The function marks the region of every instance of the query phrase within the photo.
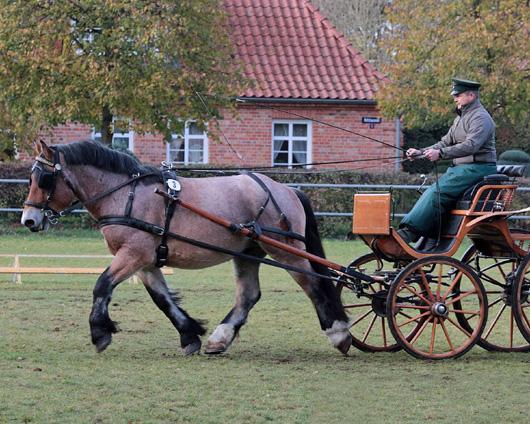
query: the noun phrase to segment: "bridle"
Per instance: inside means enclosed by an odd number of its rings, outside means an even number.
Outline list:
[[[37,156],[30,175],[30,185],[33,178],[36,180],[38,187],[44,190],[48,190],[48,194],[44,203],[28,202],[27,200],[24,205],[36,208],[42,210],[52,225],[53,224],[57,224],[59,217],[65,215],[70,208],[65,211],[57,212],[52,208],[49,205],[56,188],[59,175],[75,196],[76,194],[74,187],[65,174],[60,163],[60,155],[58,150],[54,148],[54,163],[45,158],[42,153]],[[48,171],[45,167],[45,165],[54,168],[53,172]],[[72,206],[77,207],[77,203]]]
[[[54,163],[43,157],[42,153],[37,157],[31,171],[30,180],[30,185],[33,178],[37,181],[38,187],[44,190],[49,190],[45,203],[30,202],[26,201],[24,205],[36,208],[42,210],[45,216],[53,226],[58,223],[58,218],[63,217],[76,209],[81,208],[88,204],[100,199],[126,186],[134,183],[135,188],[136,183],[139,179],[158,174],[154,172],[143,174],[133,174],[131,178],[124,182],[83,202],[76,202],[66,209],[59,212],[56,211],[48,205],[51,200],[56,188],[58,177],[61,177],[76,198],[77,194],[72,184],[66,176],[60,163],[60,156],[59,152],[56,148],[51,147],[54,151]],[[130,202],[134,199],[134,187],[129,195]],[[53,172],[47,171],[44,165],[51,166],[54,170]]]

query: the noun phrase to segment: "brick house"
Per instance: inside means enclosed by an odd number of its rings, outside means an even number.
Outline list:
[[[228,27],[236,49],[237,57],[246,63],[246,75],[257,82],[255,89],[242,93],[241,98],[244,102],[238,105],[239,120],[234,119],[225,111],[221,128],[231,146],[225,141],[218,143],[209,139],[191,121],[183,135],[174,134],[173,143],[165,143],[159,135],[143,135],[131,133],[114,133],[114,143],[126,146],[144,163],[156,165],[163,161],[185,164],[206,163],[222,166],[289,166],[294,164],[345,161],[396,157],[396,150],[361,136],[341,130],[341,128],[393,145],[399,145],[401,134],[399,122],[381,119],[377,107],[376,98],[377,86],[384,78],[332,25],[308,0],[222,0],[228,17]],[[98,137],[88,125],[71,124],[54,129],[54,142],[62,143]],[[328,164],[323,168],[366,168],[367,162]],[[392,169],[396,167],[393,160],[388,160],[386,166]],[[372,162],[380,166],[381,161]]]

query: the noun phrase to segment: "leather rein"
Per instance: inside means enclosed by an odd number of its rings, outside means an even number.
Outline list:
[[[111,225],[123,225],[163,237],[162,241],[157,250],[157,257],[156,266],[160,267],[166,265],[168,256],[167,241],[168,237],[196,246],[241,258],[312,276],[333,280],[348,285],[352,284],[342,278],[337,278],[337,274],[331,275],[325,275],[301,269],[275,261],[246,254],[185,237],[169,231],[169,226],[176,204],[180,205],[208,219],[225,227],[234,233],[240,233],[250,238],[255,239],[315,262],[359,280],[371,283],[372,278],[347,267],[341,266],[300,249],[295,248],[263,235],[263,231],[275,233],[291,237],[305,242],[305,237],[293,232],[289,222],[279,207],[267,186],[255,175],[249,172],[244,173],[256,181],[268,194],[267,199],[253,222],[246,224],[239,224],[225,220],[187,203],[182,201],[178,196],[178,189],[167,184],[173,180],[174,172],[170,165],[162,172],[164,177],[166,192],[155,188],[155,192],[166,199],[166,213],[165,226],[162,227],[130,216],[135,195],[135,190],[138,180],[159,173],[155,172],[139,175],[135,174],[130,179],[95,196],[83,202],[78,202],[63,211],[57,212],[48,205],[54,193],[58,178],[62,178],[73,194],[77,197],[75,189],[64,173],[61,166],[59,152],[55,149],[54,163],[39,155],[33,168],[42,164],[49,166],[54,169],[48,195],[45,203],[25,202],[25,205],[43,210],[50,223],[55,225],[60,217],[64,217],[79,208],[105,197],[114,192],[128,185],[132,185],[124,215],[110,216],[104,216],[98,219],[100,227]],[[259,225],[258,220],[270,200],[279,213],[288,230],[266,227]]]

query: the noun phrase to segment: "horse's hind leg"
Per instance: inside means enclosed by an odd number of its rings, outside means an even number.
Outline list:
[[[341,302],[339,293],[333,282],[326,278],[304,274],[292,271],[288,271],[290,274],[300,286],[311,300],[317,313],[321,327],[333,346],[344,354],[346,354],[351,346],[351,335],[349,332],[349,326],[348,319]],[[272,258],[302,270],[327,276],[326,268],[322,265],[310,263],[308,260],[271,248],[268,251]]]
[[[167,287],[162,271],[158,268],[148,268],[141,271],[139,275],[147,290],[154,302],[164,313],[170,320],[180,333],[181,346],[185,356],[199,352],[202,344],[201,340],[199,336],[204,335],[206,331],[201,324],[189,316],[185,310],[181,309],[178,305],[179,298]]]
[[[261,295],[259,283],[259,262],[250,261],[235,257],[233,261],[234,272],[237,284],[235,305],[209,338],[205,351],[205,353],[210,354],[222,353],[227,350],[241,327],[246,323],[249,313],[252,308],[259,300]],[[256,245],[249,249],[243,252],[258,257],[264,257],[265,253]]]
[[[330,341],[332,345],[345,355],[351,347],[351,335],[349,332],[349,323],[341,302],[339,293],[335,286],[331,281],[324,278],[315,277],[290,271],[291,275],[297,282],[311,300],[317,313],[321,327]],[[306,270],[316,272],[310,265]],[[307,265],[310,262],[306,261]]]

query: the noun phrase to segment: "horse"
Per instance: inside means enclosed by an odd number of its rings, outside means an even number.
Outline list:
[[[259,268],[266,255],[284,266],[313,303],[322,329],[334,347],[346,355],[351,345],[348,320],[335,284],[328,278],[329,270],[324,266],[219,224],[177,204],[168,216],[168,199],[154,194],[154,188],[164,194],[167,189],[162,169],[140,164],[135,158],[92,141],[79,141],[68,144],[49,146],[42,140],[35,143],[37,156],[30,177],[30,188],[20,222],[33,232],[46,230],[62,216],[74,209],[77,199],[98,222],[108,249],[114,257],[108,267],[99,277],[93,291],[93,304],[89,319],[91,339],[98,353],[104,351],[112,342],[112,334],[120,331],[109,315],[109,305],[115,288],[123,281],[137,273],[154,302],[178,330],[183,356],[200,353],[202,345],[201,338],[206,332],[202,321],[193,319],[181,306],[177,292],[169,288],[160,267],[164,265],[184,269],[201,269],[232,260],[236,284],[236,298],[234,306],[209,337],[203,353],[211,354],[225,352],[247,320],[250,311],[260,298]],[[172,183],[179,185],[178,196],[182,201],[234,223],[256,223],[252,231],[256,233],[270,230],[270,239],[321,257],[325,257],[314,214],[307,196],[260,174],[239,174],[201,178],[176,178]],[[286,223],[291,224],[289,231],[285,230]]]

